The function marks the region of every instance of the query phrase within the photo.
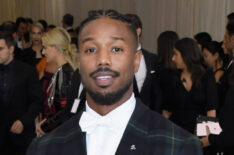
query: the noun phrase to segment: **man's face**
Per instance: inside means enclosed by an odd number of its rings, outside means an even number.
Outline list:
[[[223,44],[223,48],[224,46],[227,50],[228,51],[232,50],[233,48],[234,50],[234,35],[230,36],[227,30],[226,31],[224,37]],[[229,53],[224,53],[227,54]]]
[[[9,63],[13,60],[13,55],[14,47],[12,46],[8,48],[8,47],[4,39],[0,39],[0,64],[7,65]]]
[[[108,105],[113,104],[119,101],[128,95],[132,93],[132,82],[134,74],[138,69],[140,61],[141,52],[136,52],[137,44],[132,33],[131,33],[126,24],[120,21],[104,17],[100,18],[90,22],[84,27],[80,34],[78,42],[79,44],[79,57],[78,66],[80,70],[82,81],[88,93],[87,100],[89,96],[97,103]]]
[[[18,34],[21,38],[23,35],[27,30],[27,23],[23,23],[22,21],[19,25],[18,30]]]

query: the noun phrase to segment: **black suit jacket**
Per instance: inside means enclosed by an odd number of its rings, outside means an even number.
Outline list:
[[[219,122],[222,129],[222,132],[218,135],[209,135],[209,140],[212,146],[213,146],[222,150],[222,152],[223,150],[225,155],[233,155],[234,153],[234,125],[233,121],[234,115],[234,86],[231,86],[227,93],[224,106],[222,108],[219,117]]]
[[[42,107],[43,100],[42,99],[42,94],[41,87],[36,69],[32,68],[31,66],[27,65],[22,62],[15,59],[14,62],[13,78],[8,98],[9,98],[9,103],[0,104],[0,140],[3,144],[6,139],[3,138],[8,138],[14,143],[21,146],[28,145],[35,136],[35,124],[34,119],[39,113]],[[15,120],[19,120],[23,123],[24,129],[21,134],[14,134],[10,132],[10,128]]]
[[[202,155],[201,144],[197,137],[192,135],[184,130],[180,128],[162,116],[150,110],[138,100],[137,100],[135,109],[129,121],[119,145],[115,154],[118,155]],[[86,146],[86,136],[85,132],[82,132],[80,127],[79,122],[82,112],[73,117],[58,128],[49,134],[43,137],[34,139],[28,150],[27,155],[49,155],[53,154],[68,155],[87,155]],[[134,146],[137,149],[130,149]]]
[[[144,103],[148,106],[153,110],[159,112],[161,112],[161,93],[159,85],[159,81],[157,65],[157,56],[143,49],[142,48],[142,53],[144,57],[146,65],[147,73],[146,72],[146,77],[143,84],[142,88],[140,92],[139,93],[136,80],[134,77],[134,91],[135,95],[141,99],[143,103]]]

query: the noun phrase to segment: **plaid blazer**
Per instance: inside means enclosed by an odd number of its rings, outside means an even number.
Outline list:
[[[150,110],[137,99],[136,107],[132,115],[121,140],[116,152],[116,155],[202,155],[201,143],[198,138],[177,126],[159,114]],[[81,131],[79,124],[79,120],[81,116],[82,111],[76,115],[53,131],[49,134],[40,138],[34,139],[30,146],[26,155],[87,155],[86,146],[86,142],[85,133]]]

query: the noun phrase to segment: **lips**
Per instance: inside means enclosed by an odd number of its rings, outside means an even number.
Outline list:
[[[109,72],[99,72],[93,75],[95,76],[92,77],[94,80],[97,86],[104,88],[110,86],[114,81],[114,80],[116,77],[113,73]]]

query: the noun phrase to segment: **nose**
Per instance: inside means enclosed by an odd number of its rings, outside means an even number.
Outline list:
[[[100,66],[110,66],[111,64],[111,52],[109,52],[105,49],[103,49],[99,51],[97,55],[97,65]]]
[[[171,59],[174,63],[174,58],[175,60],[174,56],[174,54]]]
[[[44,47],[42,50],[42,54],[45,55],[44,49],[45,51]]]

